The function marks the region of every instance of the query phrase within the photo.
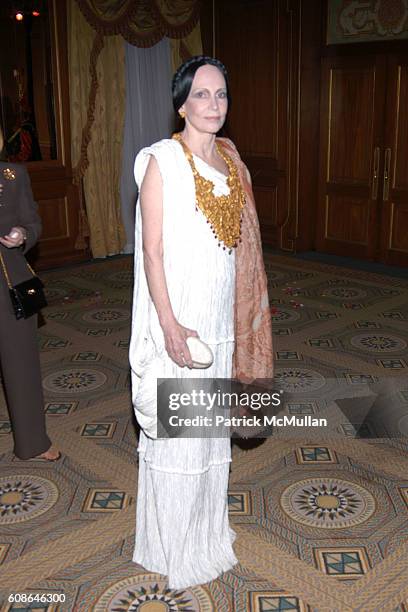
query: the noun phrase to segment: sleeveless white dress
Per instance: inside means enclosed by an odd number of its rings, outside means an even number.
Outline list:
[[[163,182],[163,257],[166,280],[173,311],[179,323],[198,332],[199,337],[211,347],[215,358],[212,366],[205,370],[181,368],[169,358],[164,347],[164,339],[155,308],[149,295],[143,266],[141,213],[139,204],[136,211],[135,262],[135,278],[130,356],[133,401],[136,417],[142,429],[139,441],[139,474],[134,561],[145,568],[168,576],[169,588],[183,588],[210,581],[238,563],[231,546],[235,535],[229,527],[227,493],[231,448],[229,438],[156,439],[156,378],[206,378],[231,376],[234,344],[235,253],[219,246],[204,215],[195,206],[195,187],[191,169],[180,144],[174,140],[164,139],[139,152],[135,164],[135,178],[140,189],[150,155],[156,157]],[[229,194],[225,176],[194,155],[196,167],[200,174],[214,183],[214,195]]]

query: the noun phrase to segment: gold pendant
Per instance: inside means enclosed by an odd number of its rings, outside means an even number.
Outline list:
[[[6,180],[14,180],[16,179],[16,175],[15,171],[9,168],[7,168],[3,170],[3,175]]]

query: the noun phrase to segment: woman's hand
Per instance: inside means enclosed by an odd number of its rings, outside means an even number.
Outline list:
[[[165,347],[169,356],[175,363],[181,367],[187,366],[191,369],[193,365],[190,353],[186,341],[189,336],[193,336],[198,337],[198,333],[183,326],[174,320],[172,323],[162,326],[165,340]]]
[[[8,234],[0,238],[0,243],[9,248],[15,248],[21,246],[25,241],[27,236],[24,228],[20,226],[13,226],[10,230]]]

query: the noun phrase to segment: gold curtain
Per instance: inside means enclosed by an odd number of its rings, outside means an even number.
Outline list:
[[[93,28],[105,36],[119,34],[125,38],[128,42],[136,46],[145,47],[153,46],[165,36],[172,38],[182,38],[190,34],[198,22],[201,3],[197,0],[76,0],[86,19]]]
[[[200,55],[203,53],[202,48],[202,43],[200,25],[198,22],[197,24],[190,34],[180,39],[170,39],[172,64],[174,72],[185,60],[196,55]]]
[[[124,46],[123,40],[120,36],[102,37],[91,28],[79,11],[75,2],[70,2],[70,19],[69,46],[72,152],[74,178],[81,188],[81,178],[83,182],[83,191],[89,228],[91,250],[94,257],[100,257],[121,252],[125,243],[125,233],[121,219],[120,182],[125,101]],[[82,232],[86,233],[82,223]]]
[[[202,53],[202,47],[199,20],[200,3],[196,0],[68,0],[68,23],[72,154],[74,178],[80,189],[81,200],[80,225],[77,247],[84,248],[84,238],[89,236],[93,257],[101,257],[120,252],[125,242],[125,234],[121,217],[120,182],[125,102],[125,73],[124,40],[139,47],[150,47],[166,36],[170,38],[173,67],[177,68],[188,57]]]

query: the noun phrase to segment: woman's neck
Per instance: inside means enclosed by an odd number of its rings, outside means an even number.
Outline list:
[[[193,153],[203,159],[211,160],[216,153],[215,142],[215,134],[209,134],[197,132],[185,128],[181,133],[182,139],[191,151]]]

